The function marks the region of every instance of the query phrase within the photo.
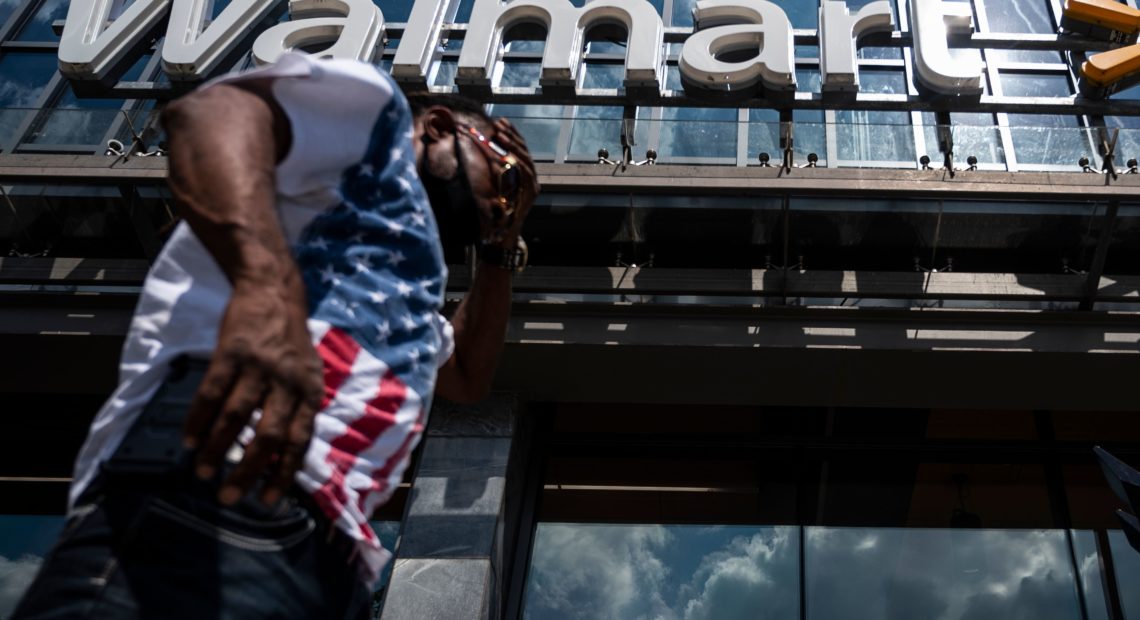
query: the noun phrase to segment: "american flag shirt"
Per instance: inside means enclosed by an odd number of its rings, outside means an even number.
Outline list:
[[[357,541],[366,579],[373,582],[389,558],[368,523],[368,516],[396,490],[426,421],[438,367],[448,360],[454,348],[451,325],[440,315],[447,275],[433,214],[416,172],[410,109],[390,77],[368,64],[339,60],[325,60],[291,52],[270,67],[220,78],[215,84],[267,77],[292,127],[292,149],[277,169],[277,202],[280,219],[305,283],[310,311],[309,329],[324,366],[325,390],[309,450],[295,480],[336,526]],[[208,359],[217,341],[217,330],[231,291],[227,279],[187,225],[179,225],[149,273],[124,348],[118,388],[96,418],[77,463],[71,498],[73,504],[161,383],[172,360],[184,354]],[[248,442],[253,430],[248,427],[242,437]]]

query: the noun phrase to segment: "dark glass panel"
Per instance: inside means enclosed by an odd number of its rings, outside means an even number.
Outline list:
[[[884,200],[870,199],[860,200],[803,198],[791,200],[791,255],[802,256],[808,269],[913,272],[916,292],[920,290],[923,275],[915,271],[916,265],[930,269],[945,269],[951,263],[954,271],[1005,273],[1058,273],[1066,265],[1073,269],[1087,269],[1096,241],[1084,234],[1090,227],[1090,219],[1103,215],[1105,206],[1094,204]]]
[[[60,39],[52,30],[51,26],[53,21],[62,20],[66,17],[69,3],[63,0],[44,0],[29,19],[23,26],[15,39],[22,41],[47,41],[55,42]]]
[[[386,23],[393,22],[406,22],[409,17],[415,0],[373,0],[373,3],[381,9]]]
[[[40,53],[9,53],[0,55],[0,76],[5,77],[0,83],[0,143],[7,142],[27,115],[27,110],[36,106],[44,88],[56,72],[58,62],[54,53]]]
[[[1140,551],[1130,546],[1124,532],[1117,530],[1108,533],[1116,576],[1116,579],[1124,615],[1126,620],[1134,620],[1140,617],[1140,587],[1136,586],[1140,583]]]
[[[1109,620],[1108,608],[1102,572],[1100,566],[1101,559],[1097,551],[1096,536],[1094,532],[1089,530],[1072,530],[1074,552],[1081,579],[1080,584],[1084,594],[1088,616],[1088,620]]]
[[[496,117],[506,117],[512,122],[526,140],[531,155],[539,159],[553,159],[556,150],[565,112],[563,106],[553,105],[548,106],[531,105],[494,104],[489,112]]]
[[[1090,143],[1088,130],[1080,127],[1080,119],[1075,116],[1036,114],[1009,114],[1008,117],[1018,162],[1022,164],[1040,164],[1075,167],[1080,157],[1093,155]],[[1019,97],[1051,97],[1068,96],[1072,94],[1068,76],[1059,74],[1023,74],[1001,73],[1001,82],[1004,96]]]
[[[11,614],[20,598],[30,585],[46,554],[51,548],[62,529],[65,520],[63,516],[0,515],[0,532],[4,532],[0,539],[0,617],[6,618]]]

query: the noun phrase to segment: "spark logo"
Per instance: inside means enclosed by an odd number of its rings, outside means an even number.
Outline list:
[[[1140,11],[1114,0],[1065,0],[1061,25],[1064,31],[1082,34],[1094,38],[1122,44],[1122,47],[1093,55],[1080,65],[1080,87],[1082,94],[1092,98],[1103,98],[1121,89],[1140,83],[1140,45],[1137,40],[1140,29]]]

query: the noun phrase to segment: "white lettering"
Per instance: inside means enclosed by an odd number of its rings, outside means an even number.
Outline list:
[[[256,64],[267,64],[276,61],[284,52],[297,48],[331,43],[332,45],[318,54],[322,57],[355,59],[365,61],[371,60],[383,30],[384,21],[381,11],[368,0],[294,0],[290,5],[290,14],[293,21],[277,24],[260,35],[253,44],[253,56]],[[338,13],[340,17],[313,17],[313,15],[326,15],[330,12]]]
[[[699,30],[688,39],[683,47],[679,63],[682,76],[692,83],[706,87],[729,89],[741,89],[763,82],[764,86],[776,90],[795,90],[793,31],[787,16],[779,6],[765,0],[700,0],[693,11]],[[719,60],[718,56],[734,52],[756,50],[756,56],[747,61],[731,62]]]
[[[914,56],[917,77],[924,86],[938,93],[957,95],[977,95],[983,92],[981,57],[975,52],[962,52],[956,57],[951,56],[946,35],[953,32],[972,32],[972,13],[969,4],[957,2],[944,4],[941,0],[910,0],[911,28],[914,41]]]
[[[58,56],[61,73],[73,79],[99,80],[103,78],[111,69],[124,60],[125,56],[146,34],[160,23],[170,5],[170,0],[137,0],[123,11],[123,0],[71,0],[58,50]],[[111,21],[113,13],[119,16]]]
[[[819,39],[822,88],[828,91],[859,91],[859,81],[856,48],[857,41],[866,34],[894,30],[894,22],[889,0],[878,0],[865,6],[855,14],[851,15],[844,0],[823,0],[819,13]]]
[[[165,72],[173,79],[191,80],[203,78],[216,69],[221,61],[232,49],[235,43],[256,24],[267,17],[280,0],[232,0],[212,22],[207,22],[214,0],[180,0],[173,3],[166,37],[162,51],[162,61]]]
[[[441,30],[448,4],[447,0],[418,0],[413,6],[409,19],[394,58],[391,72],[393,77],[399,81],[416,83],[426,85],[427,76],[440,40]]]
[[[547,32],[540,82],[544,87],[573,88],[577,82],[586,32],[592,25],[619,24],[626,29],[628,39],[624,83],[627,88],[660,88],[664,62],[662,54],[663,26],[659,15],[650,3],[625,0],[593,0],[580,9],[576,8],[567,0],[516,0],[505,5],[496,0],[476,0],[458,64],[456,84],[483,90],[490,88],[491,77],[499,58],[503,33],[518,24],[529,22],[542,24]]]

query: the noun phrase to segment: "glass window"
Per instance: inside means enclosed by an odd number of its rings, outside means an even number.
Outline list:
[[[679,158],[695,158],[702,157],[735,158],[737,139],[737,113],[735,109],[713,108],[663,108],[657,150],[662,161]]]
[[[437,62],[436,72],[431,83],[436,86],[453,86],[455,77],[457,70],[457,60],[442,60]]]
[[[1130,620],[1140,618],[1140,587],[1135,587],[1140,581],[1140,552],[1130,546],[1123,531],[1115,530],[1108,534],[1118,588],[1125,617]]]
[[[748,154],[749,164],[759,164],[757,157],[761,153],[768,153],[771,165],[778,165],[782,160],[782,151],[780,147],[779,115],[778,111],[769,109],[749,109]]]
[[[1009,114],[1008,117],[1018,162],[1022,164],[1065,166],[1075,167],[1080,157],[1092,155],[1088,131],[1080,126],[1079,118],[1075,116],[1038,114]],[[1060,74],[1016,74],[1003,72],[1000,79],[1004,96],[1019,97],[1049,97],[1068,96],[1072,94],[1068,76]]]
[[[0,0],[0,26],[3,26],[14,11],[17,6],[21,3],[20,0]]]
[[[53,76],[58,65],[58,61],[53,53],[12,53],[0,55],[0,75],[4,76],[4,80],[0,83],[0,145],[8,141],[26,116],[27,110],[36,106],[44,88]]]
[[[799,617],[799,533],[796,527],[572,524],[540,523],[536,531],[531,566],[526,587],[524,617],[531,620],[618,618],[684,618],[694,620],[739,620],[752,619],[793,620]]]
[[[539,86],[539,80],[541,72],[541,63],[535,62],[504,61],[502,65],[502,71],[498,86],[501,87],[527,87],[531,88]]]
[[[4,534],[0,539],[0,617],[7,618],[13,611],[15,606],[34,578],[46,554],[55,542],[62,529],[65,520],[64,516],[0,515],[0,529]]]
[[[1061,530],[946,530],[870,528],[835,528],[811,527],[805,533],[805,568],[808,618],[835,620],[873,618],[1002,618],[1069,619],[1081,617],[1065,536]]]
[[[985,10],[991,32],[1052,34],[1057,31],[1049,8],[1050,0],[985,0]]]
[[[406,22],[410,15],[414,0],[373,0],[374,4],[380,8],[386,23],[395,22]]]
[[[951,135],[954,141],[954,154],[957,165],[964,165],[970,156],[976,157],[979,163],[990,164],[1004,164],[1005,158],[1000,133],[993,114],[987,113],[951,113]],[[924,128],[925,152],[936,163],[939,158],[935,155],[940,155],[938,131],[935,113],[926,112],[922,114]]]
[[[606,148],[613,160],[621,158],[621,137],[623,108],[611,106],[577,106],[572,124],[569,157],[579,159],[595,160],[599,149]],[[649,122],[646,120],[648,109],[642,108],[638,110],[638,120],[635,126],[635,155],[641,147],[648,146]]]
[[[43,2],[28,21],[24,25],[16,38],[21,41],[58,41],[59,37],[53,33],[51,26],[53,21],[65,19],[69,3],[65,0],[43,0]]]
[[[985,52],[986,59],[991,62],[1006,63],[1016,62],[1027,63],[1060,63],[1064,61],[1059,52],[1049,51],[1019,50],[996,50],[992,49]]]
[[[818,25],[818,0],[773,0],[773,3],[779,5],[786,13],[793,27],[797,29],[816,29]],[[696,4],[696,0],[673,0],[672,26],[693,26],[692,11]]]
[[[1084,594],[1089,620],[1109,620],[1102,573],[1100,569],[1100,557],[1097,550],[1095,532],[1087,530],[1072,530],[1075,559],[1080,573],[1081,587]]]
[[[539,159],[552,159],[557,149],[558,140],[565,112],[563,106],[558,106],[495,104],[489,113],[496,117],[502,116],[508,118],[525,138],[531,155]]]
[[[585,71],[582,81],[582,88],[589,89],[615,89],[621,87],[624,79],[625,68],[624,64],[584,63],[583,67]]]
[[[116,121],[123,119],[120,109],[125,102],[119,99],[77,98],[69,84],[51,110],[46,110],[42,113],[21,141],[36,144],[52,144],[101,145],[104,136]],[[121,78],[127,81],[137,80],[152,56],[144,54]],[[145,127],[137,126],[133,129],[141,134]],[[133,136],[128,127],[124,128],[127,136]],[[134,123],[134,118],[129,122]]]
[[[888,161],[909,162],[915,160],[914,138],[909,113],[873,111],[836,111],[838,155],[840,159],[858,162],[875,161]],[[895,94],[906,94],[906,75],[901,71],[865,70],[860,71],[860,91],[864,93]]]

